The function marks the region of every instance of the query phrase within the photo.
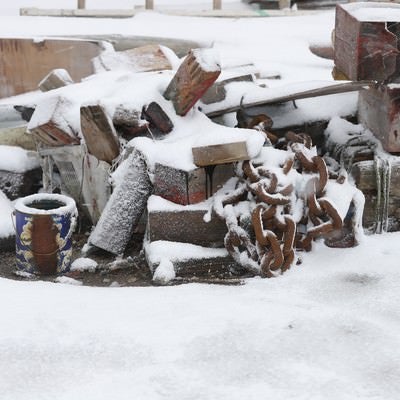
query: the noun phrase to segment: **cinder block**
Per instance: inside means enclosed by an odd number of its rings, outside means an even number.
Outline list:
[[[224,164],[203,168],[199,168],[189,171],[182,170],[156,163],[154,177],[154,194],[162,197],[177,204],[185,205],[198,203],[204,201],[218,190],[230,178],[234,176],[234,168],[233,164]]]
[[[148,219],[147,232],[148,238],[151,242],[159,240],[186,243],[190,243],[206,247],[224,247],[224,237],[227,231],[225,222],[215,216],[213,216],[209,222],[204,222],[204,216],[207,212],[207,209],[194,209],[190,206],[181,206],[179,205],[174,208],[168,207],[168,209],[161,210],[153,209],[149,200],[148,213]]]

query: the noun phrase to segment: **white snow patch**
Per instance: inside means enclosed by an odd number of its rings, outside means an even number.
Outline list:
[[[75,216],[77,213],[76,205],[74,199],[68,196],[58,194],[38,193],[40,194],[35,194],[18,199],[15,205],[15,209],[19,212],[27,214],[42,215],[64,215],[69,214]],[[35,202],[37,204],[43,201],[54,201],[63,204],[62,206],[56,208],[48,209],[50,210],[35,208],[34,206]]]
[[[341,6],[349,12],[349,13],[360,21],[381,22],[400,22],[400,5],[392,3],[386,2],[381,3],[379,2],[361,2],[357,3],[352,3],[343,5]]]
[[[161,197],[156,195],[151,195],[148,200],[147,205],[147,210],[150,212],[165,211],[169,211],[176,212],[186,210],[202,210],[206,211],[209,209],[211,202],[211,198],[205,201],[198,203],[186,205],[182,205],[172,202]]]
[[[16,146],[0,145],[0,170],[9,171],[18,173],[22,173],[40,167],[39,158],[37,153],[33,151],[29,151]]]
[[[194,49],[193,54],[196,60],[203,70],[209,72],[219,71],[221,68],[221,63],[219,55],[216,50],[212,48],[206,49]]]
[[[82,258],[78,258],[72,262],[70,270],[73,271],[83,271],[94,272],[96,269],[98,265],[96,261],[90,258],[84,257],[80,257]]]
[[[164,259],[170,260],[171,262],[178,261],[185,261],[193,259],[224,257],[228,255],[226,248],[208,248],[191,244],[166,241],[153,241],[155,242],[146,243],[145,246],[146,255],[150,264],[155,265],[160,263]]]
[[[166,258],[162,258],[160,262],[153,275],[153,281],[159,284],[165,284],[169,282],[174,279],[176,275],[173,263],[170,260]]]
[[[68,285],[79,286],[83,285],[83,282],[69,277],[63,276],[59,276],[53,281],[56,283],[64,284]]]

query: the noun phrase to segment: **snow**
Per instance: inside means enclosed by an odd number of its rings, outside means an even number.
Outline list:
[[[161,258],[160,263],[154,272],[153,277],[153,281],[160,284],[165,284],[169,282],[175,278],[176,277],[173,263],[170,260],[166,258]]]
[[[65,215],[69,214],[73,216],[77,215],[76,205],[74,199],[68,196],[58,194],[38,193],[18,199],[15,204],[15,210],[21,213],[39,215]],[[41,209],[34,206],[36,204],[41,205],[39,204],[44,201],[51,201],[60,203],[62,205],[56,208],[48,209]]]
[[[17,173],[22,173],[40,167],[39,160],[36,152],[28,151],[16,146],[0,145],[0,170],[10,171]]]
[[[148,166],[150,170],[153,170],[156,163],[158,163],[186,171],[194,170],[196,166],[193,161],[192,148],[226,143],[230,143],[246,141],[247,150],[248,154],[251,158],[256,156],[260,151],[265,141],[263,134],[249,129],[240,129],[230,128],[212,123],[201,111],[192,110],[190,115],[183,117],[176,116],[171,110],[169,115],[174,124],[174,130],[170,133],[162,141],[153,141],[152,139],[139,137],[131,140],[128,144],[143,152],[146,156]],[[169,105],[165,104],[165,108]]]
[[[247,279],[242,287],[192,284],[169,287],[94,288],[46,282],[24,282],[0,279],[0,391],[2,400],[93,399],[146,399],[257,400],[263,398],[307,400],[337,399],[346,400],[397,400],[400,389],[400,310],[399,233],[366,236],[358,247],[350,249],[332,249],[316,242],[312,252],[303,254],[302,263],[276,279]],[[283,80],[265,80],[270,88],[282,93],[286,84],[331,80],[332,61],[318,58],[308,51],[308,42],[329,42],[335,14],[331,11],[298,17],[243,19],[213,19],[177,17],[145,12],[127,20],[70,18],[16,17],[19,6],[56,7],[53,0],[17,0],[0,4],[0,14],[13,16],[1,18],[0,35],[11,37],[72,34],[105,33],[175,37],[211,42],[220,55],[222,67],[252,62],[262,74],[268,71],[279,71]],[[79,101],[90,101],[91,96],[103,99],[111,111],[124,90],[134,103],[135,83],[129,84],[129,75],[113,74],[113,81],[118,83],[113,94],[111,83],[98,88],[88,80],[80,84]],[[352,94],[298,101],[304,113],[312,105],[314,115],[327,107],[355,110],[357,95]],[[154,242],[165,268],[162,272],[168,277],[174,257],[204,255],[204,248],[184,247],[166,242]],[[0,194],[0,233],[10,222],[10,202]],[[187,117],[206,135],[208,127],[206,120],[195,112]],[[178,136],[189,141],[191,132],[183,132],[187,128],[178,117],[174,122],[181,130]],[[108,0],[87,0],[88,7],[100,8],[110,4]],[[113,7],[131,7],[136,1],[114,0]],[[57,7],[76,7],[76,0],[57,1]],[[164,88],[171,75],[160,74],[159,89]],[[188,8],[189,1],[158,1]],[[172,140],[159,150],[169,152],[175,146]],[[183,153],[183,167],[190,168],[190,159]],[[269,153],[279,165],[284,155]],[[34,94],[48,99],[49,94]],[[292,109],[287,118],[299,111]],[[63,89],[64,94],[75,84]],[[222,130],[209,135],[219,136]],[[225,249],[213,249],[222,254]]]
[[[61,277],[57,277],[54,282],[68,285],[81,286],[82,284],[82,282],[72,278],[64,276],[59,276]]]
[[[19,282],[0,280],[0,296],[2,327],[0,334],[1,366],[0,384],[3,400],[84,398],[89,399],[219,399],[224,400],[274,398],[279,400],[296,399],[396,399],[400,388],[399,290],[400,274],[397,261],[400,255],[398,234],[387,234],[380,236],[370,236],[360,248],[339,251],[319,245],[315,251],[304,255],[302,264],[279,278],[270,280],[254,279],[246,281],[245,286],[229,287],[194,284],[162,288],[92,288],[37,282]]]
[[[174,203],[159,196],[153,195],[149,197],[147,204],[147,210],[150,212],[165,211],[169,211],[176,212],[186,210],[202,210],[206,211],[209,209],[210,205],[211,198],[205,201],[198,203],[186,205],[182,205]]]
[[[70,270],[73,271],[85,271],[94,272],[96,269],[98,264],[95,260],[85,257],[81,257],[76,259],[72,262]]]
[[[228,254],[225,248],[207,248],[200,246],[191,244],[165,241],[153,241],[155,242],[145,243],[146,253],[148,256],[148,261],[151,265],[155,265],[161,263],[161,261],[166,259],[172,262],[177,261],[187,261],[192,259],[196,259],[220,257],[226,257]]]
[[[220,68],[221,61],[220,61],[218,52],[214,49],[197,49],[193,50],[193,54],[197,62],[201,67],[205,71],[210,72],[219,71],[221,67]]]
[[[342,7],[348,11],[349,13],[360,21],[381,22],[400,22],[400,5],[392,3],[366,2],[362,2],[360,3],[346,4]]]

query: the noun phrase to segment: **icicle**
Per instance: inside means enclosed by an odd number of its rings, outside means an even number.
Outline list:
[[[387,200],[387,185],[388,187],[387,180],[387,167],[386,160],[381,160],[381,175],[382,183],[381,198],[380,219],[380,224],[381,224],[379,233],[381,233],[385,231],[385,219]]]
[[[384,179],[385,183],[383,205],[383,230],[384,232],[388,232],[389,226],[389,221],[388,217],[389,211],[390,189],[391,173],[391,163],[390,159],[386,159],[384,165]]]
[[[381,178],[381,160],[377,155],[374,159],[374,164],[376,180],[376,185],[377,195],[375,209],[375,233],[380,233],[382,232],[381,227],[382,229],[381,222],[381,183],[382,185]]]

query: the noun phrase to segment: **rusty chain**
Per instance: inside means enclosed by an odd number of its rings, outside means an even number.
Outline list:
[[[332,202],[327,198],[325,190],[329,179],[328,170],[324,159],[313,152],[311,139],[308,135],[289,132],[286,136],[288,153],[285,162],[280,165],[279,172],[264,165],[256,165],[251,161],[242,161],[237,188],[219,200],[219,204],[214,206],[218,215],[225,220],[228,230],[225,239],[225,246],[234,259],[245,268],[264,277],[273,277],[284,272],[292,266],[296,258],[295,249],[309,251],[315,238],[325,235],[342,227],[343,221]],[[252,230],[243,229],[241,217],[236,215],[234,206],[247,201]],[[302,176],[305,186],[302,190],[294,188],[293,184],[281,179],[283,175],[287,176],[293,169]],[[304,205],[301,217],[294,218],[293,206],[298,199]],[[335,179],[339,183],[345,182],[342,174]]]

